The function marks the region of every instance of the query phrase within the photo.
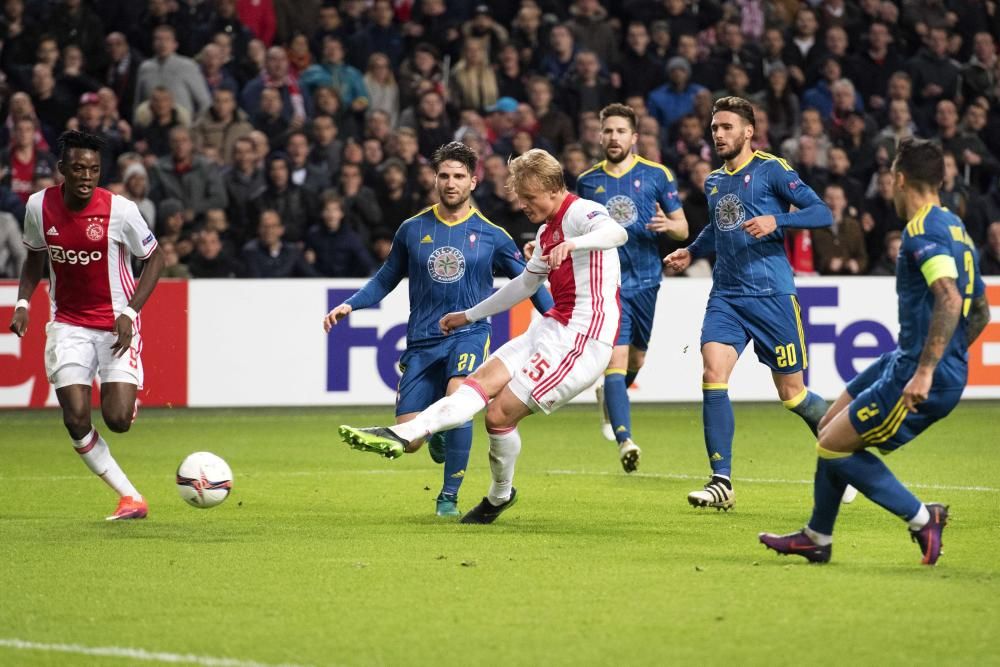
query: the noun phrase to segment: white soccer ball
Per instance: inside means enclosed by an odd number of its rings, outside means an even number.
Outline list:
[[[228,496],[232,488],[233,478],[229,465],[217,455],[207,452],[195,452],[186,457],[177,470],[176,480],[178,492],[181,498],[191,505],[198,508],[209,508],[221,504]]]

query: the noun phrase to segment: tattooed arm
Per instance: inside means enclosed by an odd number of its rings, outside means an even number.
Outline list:
[[[904,389],[903,400],[908,410],[913,413],[917,412],[917,405],[927,399],[930,391],[934,372],[944,353],[957,327],[962,311],[962,298],[958,291],[955,280],[950,277],[940,277],[928,286],[934,296],[934,303],[926,341],[921,354],[916,372]]]
[[[967,320],[966,332],[967,338],[967,345],[971,346],[973,342],[977,339],[991,319],[990,306],[985,296],[976,297],[972,302],[971,307]]]

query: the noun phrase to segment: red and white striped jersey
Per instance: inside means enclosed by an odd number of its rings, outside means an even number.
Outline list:
[[[135,280],[131,267],[131,256],[147,259],[157,246],[157,241],[133,202],[102,188],[95,188],[88,206],[79,211],[71,211],[64,204],[61,186],[53,186],[31,195],[26,206],[24,244],[33,251],[48,251],[51,267],[50,295],[53,321],[112,332],[116,318],[127,305],[135,290]]]
[[[569,194],[552,217],[539,230],[536,240],[536,249],[525,269],[534,273],[548,274],[549,286],[555,305],[544,314],[576,332],[614,346],[620,323],[620,264],[617,249],[575,251],[556,269],[552,271],[541,257],[562,242],[584,235],[604,225],[618,226],[603,205]]]

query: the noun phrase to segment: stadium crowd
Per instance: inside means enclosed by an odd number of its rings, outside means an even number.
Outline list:
[[[505,187],[508,158],[540,146],[561,158],[571,189],[578,175],[601,159],[599,109],[621,101],[639,112],[638,154],[671,167],[678,179],[692,237],[708,223],[704,179],[719,165],[709,132],[712,102],[724,94],[746,97],[756,104],[755,148],[785,157],[828,204],[835,218],[833,228],[792,233],[785,242],[798,274],[893,274],[903,223],[893,210],[890,166],[898,141],[911,136],[937,139],[946,151],[942,202],[961,217],[981,250],[982,273],[1000,275],[1000,10],[994,0],[529,0],[485,4],[465,0],[3,0],[0,18],[0,276],[17,276],[23,255],[20,239],[25,201],[31,193],[58,182],[55,138],[68,127],[99,134],[107,141],[101,184],[137,203],[167,256],[167,277],[368,277],[383,261],[400,222],[435,201],[435,175],[427,160],[436,147],[457,138],[481,155],[475,205],[522,243],[536,232]]]

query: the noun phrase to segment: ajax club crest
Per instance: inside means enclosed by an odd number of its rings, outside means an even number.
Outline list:
[[[433,280],[442,283],[450,283],[461,279],[466,269],[466,262],[464,256],[459,249],[449,246],[444,246],[433,251],[428,258],[427,264],[428,270]]]
[[[90,224],[86,227],[86,235],[88,239],[94,242],[101,241],[104,237],[104,227],[98,222],[93,222],[100,219],[92,216]]]
[[[638,210],[633,200],[627,196],[621,195],[616,195],[608,200],[606,206],[611,217],[623,227],[628,227],[637,221],[638,217]]]
[[[731,231],[740,227],[746,219],[746,214],[744,206],[737,195],[730,193],[723,196],[716,205],[716,224],[721,231]]]

